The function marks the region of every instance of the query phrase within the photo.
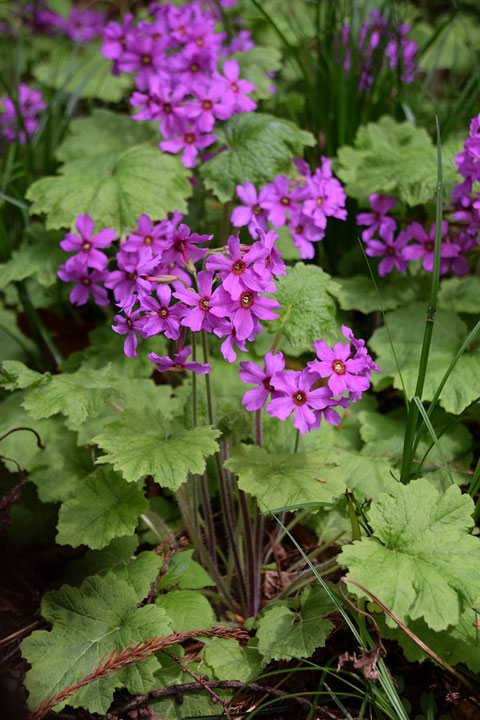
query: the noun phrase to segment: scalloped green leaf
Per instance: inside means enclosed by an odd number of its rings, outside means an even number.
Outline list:
[[[444,493],[438,490],[427,480],[422,478],[405,485],[400,483],[388,493],[384,493],[373,503],[369,513],[369,521],[374,534],[343,548],[338,560],[349,569],[348,576],[362,585],[375,595],[403,621],[422,619],[434,630],[439,631],[458,623],[464,610],[478,602],[480,595],[480,577],[478,571],[480,559],[480,539],[471,535],[473,500],[456,486],[450,486]],[[362,594],[357,588],[350,586],[351,593]],[[387,624],[394,626],[393,620],[387,619]]]
[[[25,195],[32,203],[31,214],[45,213],[47,229],[70,228],[79,214],[88,213],[94,219],[97,228],[109,226],[121,234],[126,228],[135,227],[140,214],[146,213],[154,220],[164,219],[168,212],[177,209],[185,213],[187,209],[186,198],[191,195],[189,172],[177,157],[161,152],[156,145],[158,138],[150,126],[103,109],[96,109],[90,117],[74,119],[70,126],[70,134],[60,147],[57,155],[63,163],[57,176],[44,177],[33,183]]]
[[[122,420],[108,424],[94,440],[106,454],[96,459],[98,463],[112,463],[115,469],[120,470],[127,482],[134,482],[146,475],[152,475],[159,484],[175,491],[185,480],[188,473],[201,474],[205,469],[205,458],[213,454],[219,448],[216,439],[220,434],[218,430],[208,426],[197,427],[189,430],[181,427],[170,428],[162,413],[147,408],[141,411],[127,410],[123,413]]]
[[[238,114],[229,119],[222,128],[215,129],[220,145],[225,145],[226,149],[200,166],[200,173],[207,188],[213,191],[221,202],[226,202],[234,197],[236,185],[247,181],[260,185],[273,181],[274,177],[280,174],[290,174],[293,170],[292,157],[302,156],[304,146],[316,145],[312,134],[301,129],[293,123],[267,114],[255,112]]]
[[[43,227],[37,226],[26,232],[26,241],[16,250],[12,254],[11,258],[6,262],[0,265],[0,289],[4,288],[8,283],[20,281],[32,276],[42,286],[49,287],[57,282],[57,271],[59,266],[66,258],[64,251],[58,246],[62,237],[60,233],[46,231]]]
[[[126,482],[120,475],[109,468],[100,468],[96,472],[85,478],[72,499],[62,504],[59,513],[57,543],[75,546],[84,544],[93,549],[104,548],[113,538],[133,533],[137,524],[139,515],[149,506],[141,488]]]
[[[164,610],[171,620],[172,627],[174,627],[175,631],[184,632],[200,629],[210,628],[215,621],[215,615],[211,606],[205,596],[198,592],[193,590],[179,590],[177,591],[171,591],[157,597],[156,601],[156,605]]]

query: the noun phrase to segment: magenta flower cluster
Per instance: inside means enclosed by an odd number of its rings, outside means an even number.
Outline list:
[[[214,252],[204,246],[213,236],[193,234],[182,221],[182,215],[176,211],[170,218],[155,225],[147,215],[140,216],[136,230],[129,235],[116,255],[117,269],[108,272],[106,254],[101,251],[115,239],[115,232],[107,228],[94,235],[93,220],[87,215],[78,216],[76,223],[78,234],[68,232],[60,244],[64,250],[75,253],[58,271],[61,280],[76,283],[70,295],[71,302],[82,306],[91,294],[98,305],[108,304],[107,288],[111,289],[120,312],[115,317],[114,331],[126,335],[124,349],[127,356],[137,356],[137,335],[146,338],[162,333],[171,340],[179,340],[178,353],[182,353],[186,327],[193,332],[206,331],[224,339],[220,349],[226,361],[233,362],[236,358],[236,348],[246,352],[246,342],[251,341],[263,330],[260,321],[277,318],[278,303],[265,295],[276,291],[275,280],[287,271],[275,246],[276,232],[265,233],[259,228],[259,239],[248,247],[241,245],[238,236],[230,236],[226,247]],[[167,361],[151,354],[152,362],[162,368]],[[185,367],[183,354],[172,360],[174,366]],[[204,269],[196,271],[195,263],[202,263]]]
[[[0,136],[10,143],[14,143],[18,139],[21,144],[25,144],[28,138],[32,137],[39,127],[38,114],[47,107],[44,102],[40,91],[29,87],[23,83],[19,84],[17,97],[20,115],[19,119],[14,101],[9,97],[0,98]]]
[[[451,219],[442,221],[441,231],[440,270],[441,275],[451,272],[462,277],[470,271],[468,255],[478,244],[478,233],[480,225],[480,194],[473,184],[480,181],[480,115],[471,121],[469,136],[464,145],[464,150],[456,156],[458,172],[465,179],[453,189],[449,205],[443,210]],[[418,222],[413,222],[407,225],[396,235],[397,221],[387,214],[397,206],[395,197],[374,194],[370,196],[371,212],[358,214],[356,223],[367,228],[362,233],[362,239],[366,244],[366,252],[369,256],[382,258],[378,267],[379,276],[384,276],[395,268],[400,272],[405,272],[410,261],[421,260],[423,268],[430,273],[433,269],[435,242],[435,223],[431,224],[428,231]]]
[[[182,152],[182,161],[186,167],[193,167],[199,152],[213,144],[217,138],[212,131],[217,120],[226,120],[234,114],[256,110],[256,103],[247,95],[256,89],[253,84],[240,77],[240,68],[237,60],[224,58],[234,52],[247,50],[254,46],[247,31],[243,31],[226,46],[226,33],[216,31],[215,14],[210,10],[203,9],[197,1],[179,7],[166,3],[149,5],[149,19],[141,19],[135,25],[132,14],[124,17],[123,24],[110,22],[104,30],[102,53],[113,62],[112,73],[134,73],[137,89],[129,101],[136,110],[135,119],[159,122],[163,140],[159,144],[163,151],[173,153]],[[218,68],[220,59],[224,60],[221,72]]]
[[[298,248],[302,258],[314,258],[314,243],[323,239],[328,217],[335,217],[345,221],[347,214],[345,208],[346,195],[340,182],[332,175],[330,158],[322,157],[322,167],[316,169],[313,175],[304,160],[294,160],[299,176],[292,181],[284,175],[276,177],[273,182],[264,186],[257,192],[253,184],[248,182],[236,187],[237,195],[244,204],[235,208],[231,216],[231,223],[236,227],[247,226],[252,237],[257,237],[257,226],[266,231],[269,220],[276,229],[286,225],[290,230],[293,242]]]
[[[263,368],[252,362],[241,362],[240,376],[245,383],[256,385],[253,389],[246,391],[242,403],[250,411],[262,409],[266,404],[266,412],[284,422],[293,412],[293,425],[302,434],[319,428],[323,417],[328,424],[339,425],[341,417],[334,407],[347,407],[350,402],[356,402],[370,385],[369,379],[373,371],[380,371],[367,351],[363,340],[355,338],[350,328],[342,325],[342,332],[348,343],[337,342],[332,349],[322,340],[318,340],[314,346],[317,356],[303,371],[285,370],[285,360],[281,352],[274,354],[270,351],[265,357]]]
[[[88,43],[102,35],[107,19],[107,15],[92,8],[80,8],[73,6],[66,18],[51,9],[46,2],[35,0],[34,2],[28,3],[14,13],[20,18],[22,24],[37,34],[56,35],[63,35],[70,38],[77,43]]]
[[[403,23],[393,28],[388,20],[383,16],[379,10],[375,9],[370,12],[369,21],[361,24],[358,41],[358,52],[359,56],[356,60],[360,73],[359,90],[368,90],[374,82],[375,74],[379,72],[379,62],[392,71],[400,74],[401,81],[405,83],[412,83],[417,68],[415,58],[418,47],[416,43],[407,36],[411,28],[408,24]],[[350,25],[343,25],[341,36],[343,47],[348,48],[351,32]],[[344,67],[346,71],[350,70],[352,62],[352,52],[347,48],[344,59]]]

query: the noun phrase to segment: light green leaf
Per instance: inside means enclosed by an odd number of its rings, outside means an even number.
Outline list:
[[[59,512],[57,543],[75,546],[84,544],[94,549],[105,547],[113,538],[134,532],[140,514],[149,506],[141,488],[128,483],[120,476],[108,468],[101,468],[84,480],[72,499],[62,505]]]
[[[119,570],[128,566],[138,545],[138,535],[129,535],[126,536],[114,538],[107,546],[100,550],[90,550],[80,558],[71,560],[68,565],[65,574],[61,576],[63,583],[79,585],[87,576],[96,575],[101,576],[112,570],[118,575]]]
[[[159,411],[145,409],[141,411],[125,410],[120,422],[109,423],[94,440],[107,454],[97,459],[97,463],[112,463],[116,469],[120,470],[127,482],[133,482],[150,473],[161,486],[176,490],[184,482],[188,473],[199,474],[205,470],[205,458],[214,453],[218,447],[215,441],[220,432],[208,426],[198,427],[188,430],[183,428],[175,429],[171,432],[168,423]]]
[[[59,148],[58,157],[63,163],[58,176],[41,178],[31,185],[26,196],[33,204],[30,211],[34,214],[47,214],[47,229],[71,227],[79,213],[91,214],[98,229],[108,226],[120,233],[127,228],[135,227],[140,214],[146,213],[154,220],[164,219],[169,211],[177,209],[184,213],[187,208],[185,198],[192,194],[187,172],[178,157],[162,153],[156,146],[158,140],[150,127],[126,117],[98,108],[91,116],[72,120],[70,135]]]
[[[2,302],[0,302],[0,361],[7,360],[14,360],[25,361],[29,358],[35,357],[38,350],[32,340],[24,335],[18,327],[17,320],[17,314],[12,310],[6,308]],[[19,300],[16,291],[13,290],[16,296],[15,303]]]
[[[147,550],[135,556],[127,563],[115,569],[114,573],[117,578],[126,581],[135,591],[138,604],[146,598],[153,584],[156,580],[163,562],[162,557],[153,550]]]
[[[426,317],[426,306],[413,303],[406,307],[390,312],[386,316],[401,371],[409,397],[413,396],[415,388]],[[431,400],[444,374],[467,335],[467,326],[456,314],[440,310],[436,315],[425,383],[422,400]],[[450,412],[458,414],[478,396],[478,387],[476,383],[480,377],[480,365],[478,349],[465,352],[449,379],[440,397],[440,405]],[[370,340],[370,345],[377,355],[376,361],[383,371],[372,378],[373,385],[385,387],[390,384],[401,391],[402,386],[385,327],[376,330]]]
[[[343,549],[339,557],[342,564],[348,566],[349,576],[377,596],[404,622],[421,618],[434,630],[444,630],[450,625],[458,623],[462,612],[477,601],[480,594],[480,578],[478,572],[480,557],[480,540],[469,533],[472,524],[473,500],[456,486],[451,486],[442,494],[426,480],[422,478],[405,485],[398,483],[395,489],[374,501],[369,514],[369,521],[375,537],[364,538]],[[358,592],[351,586],[351,592]]]
[[[172,557],[168,566],[167,572],[161,579],[159,585],[159,589],[167,588],[176,585],[182,590],[201,588],[214,585],[215,584],[203,567],[193,560],[193,549],[188,549],[177,553]]]
[[[99,99],[105,102],[118,102],[127,96],[133,83],[131,79],[125,72],[115,77],[111,72],[112,62],[103,56],[101,52],[101,45],[97,40],[75,47],[68,43],[61,43],[58,39],[54,45],[50,45],[48,55],[33,66],[33,73],[37,80],[45,86],[77,95],[82,98],[88,98]]]
[[[24,401],[23,406],[34,419],[47,418],[57,413],[61,413],[69,418],[75,424],[81,423],[88,417],[96,417],[112,392],[111,381],[111,371],[108,366],[93,373],[88,370],[79,369],[76,373],[51,376],[47,373],[43,382],[37,383],[27,390]]]
[[[211,674],[221,680],[234,680],[247,683],[256,679],[259,675],[262,663],[262,658],[257,648],[249,644],[242,646],[234,639],[230,639],[214,638],[204,649],[204,658],[207,665],[211,670]]]
[[[186,632],[193,630],[210,628],[215,621],[215,615],[211,606],[207,599],[201,593],[191,590],[180,590],[176,591],[170,591],[156,598],[156,605],[164,610],[170,619],[175,631]]]
[[[280,332],[287,338],[293,350],[293,354],[298,355],[309,349],[315,341],[321,338],[329,342],[336,342],[339,338],[339,328],[335,321],[336,307],[332,295],[338,286],[322,269],[314,265],[309,265],[299,262],[294,267],[287,270],[287,275],[281,278],[277,284],[277,291],[274,297],[280,305],[280,317],[265,324],[271,332]]]
[[[423,128],[418,128],[407,122],[398,123],[391,116],[384,116],[376,123],[369,123],[359,128],[355,140],[354,146],[343,146],[338,151],[338,164],[335,169],[340,179],[344,182],[347,195],[354,197],[363,205],[368,206],[369,195],[373,193],[390,194],[411,206],[423,204],[430,200],[435,193],[437,178],[437,151],[430,137]],[[458,182],[455,154],[461,150],[461,143],[455,140],[442,145],[443,186],[444,198],[448,199],[453,188]]]
[[[29,277],[34,277],[39,284],[45,287],[53,285],[57,279],[57,271],[60,264],[65,261],[67,255],[59,246],[59,242],[62,237],[60,233],[45,231],[40,225],[27,232],[28,240],[15,251],[7,262],[0,265],[0,288],[4,288],[9,283],[23,280]]]
[[[223,127],[216,132],[219,142],[226,145],[227,149],[205,163],[200,167],[200,173],[207,188],[213,191],[221,202],[226,202],[234,197],[236,185],[247,181],[260,185],[273,181],[274,177],[283,173],[289,174],[293,170],[292,157],[302,156],[304,145],[311,146],[316,142],[311,134],[298,128],[294,123],[266,114],[254,112],[235,115],[227,121]]]
[[[333,502],[345,489],[345,484],[340,478],[329,472],[336,464],[331,455],[320,451],[292,454],[269,454],[265,449],[252,445],[239,444],[230,450],[230,457],[224,466],[238,476],[240,488],[256,497],[263,512],[270,512],[282,507],[311,505],[319,506]]]
[[[52,626],[51,631],[37,630],[22,643],[22,654],[33,667],[27,672],[25,683],[29,692],[29,707],[34,708],[44,699],[80,680],[89,673],[104,655],[129,644],[172,632],[169,619],[164,611],[152,604],[135,610],[137,599],[133,588],[110,573],[107,577],[88,577],[78,589],[65,584],[60,590],[47,593],[42,600],[41,614]],[[111,703],[115,688],[125,686],[131,694],[147,692],[153,684],[153,674],[159,667],[158,661],[153,657],[130,665],[124,670],[90,684],[68,699],[67,703],[74,707],[83,707],[90,711],[104,715]]]
[[[174,695],[169,696],[149,703],[149,707],[156,713],[158,717],[170,720],[190,720],[194,718],[206,718],[220,715],[224,717],[224,711],[223,707],[220,703],[212,704],[212,696],[206,691],[186,692],[182,697],[181,704]],[[231,691],[219,690],[215,690],[216,694],[223,699],[228,700],[231,695]],[[181,675],[178,681],[180,683],[184,681],[185,675]],[[194,669],[198,671],[198,667]]]
[[[480,277],[474,275],[469,276],[448,278],[441,281],[438,299],[438,306],[443,309],[458,313],[468,313],[477,314],[479,310],[480,284]]]
[[[323,589],[317,586],[308,588],[301,594],[301,611],[300,616],[290,610],[286,606],[272,605],[265,610],[258,624],[257,636],[259,652],[263,655],[264,664],[274,660],[290,660],[294,658],[310,657],[316,648],[324,645],[334,626],[332,622],[324,617],[333,610],[332,604]]]
[[[5,360],[2,364],[0,371],[0,386],[8,390],[24,389],[33,385],[41,382],[45,379],[45,375],[32,370],[23,363],[15,360]]]
[[[364,275],[335,279],[336,285],[332,290],[342,310],[356,310],[366,314],[380,310],[391,310],[423,299],[428,300],[429,279],[424,277],[407,277],[403,275],[392,275],[385,279],[378,277],[376,278],[381,304],[370,276]]]
[[[281,52],[277,49],[273,47],[263,47],[256,45],[255,47],[246,52],[237,52],[232,54],[228,59],[236,59],[240,67],[240,77],[247,80],[255,85],[255,91],[248,95],[254,99],[266,99],[270,98],[272,94],[269,89],[274,81],[264,75],[267,72],[274,72],[279,70],[281,66]]]

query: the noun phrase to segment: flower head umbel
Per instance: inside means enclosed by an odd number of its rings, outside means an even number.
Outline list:
[[[208,363],[201,363],[194,361],[186,361],[192,352],[192,348],[187,346],[182,350],[174,355],[173,359],[167,356],[159,356],[153,352],[148,355],[151,361],[159,372],[182,372],[185,370],[189,370],[197,374],[208,374],[211,370],[211,365]]]
[[[280,395],[271,384],[272,377],[277,373],[282,371],[285,366],[285,361],[282,353],[280,352],[275,355],[271,351],[265,355],[264,362],[264,369],[255,363],[248,361],[240,362],[241,369],[239,372],[241,379],[248,384],[252,383],[258,386],[246,392],[242,400],[242,404],[250,411],[257,410],[263,407],[271,393],[272,399]]]
[[[318,378],[328,378],[328,386],[335,397],[347,391],[364,392],[369,386],[369,380],[361,374],[366,365],[365,358],[359,357],[354,360],[351,356],[351,349],[349,344],[336,343],[332,349],[322,340],[317,340],[314,345],[317,353],[317,359],[308,363],[308,367],[311,373],[316,373]]]
[[[227,240],[228,256],[215,253],[207,258],[207,268],[221,274],[223,288],[230,294],[233,299],[237,299],[244,290],[251,290],[259,292],[276,290],[270,286],[270,272],[257,273],[256,269],[248,267],[258,258],[254,248],[242,252],[239,237],[231,235]]]

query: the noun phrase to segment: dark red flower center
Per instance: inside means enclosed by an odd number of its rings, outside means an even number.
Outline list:
[[[285,206],[289,206],[290,204],[290,199],[287,197],[285,196],[281,198],[280,202]]]
[[[297,391],[292,397],[295,405],[300,406],[304,404],[306,402],[307,398],[306,393],[302,391]]]
[[[316,202],[317,207],[321,207],[323,203],[323,198],[321,197],[317,197]]]
[[[185,27],[183,26],[179,26],[178,28],[178,32],[182,35],[184,35],[186,31],[185,32]]]
[[[157,32],[153,34],[152,37],[153,40],[156,41],[160,39],[161,35],[161,34]]]
[[[163,106],[164,113],[166,114],[170,114],[172,111],[172,107],[170,103],[165,103]]]
[[[189,144],[193,144],[195,141],[195,134],[193,133],[186,133],[184,138],[186,143]]]
[[[177,363],[177,364],[172,365],[170,369],[177,372],[183,371],[184,367],[180,364]]]
[[[303,233],[304,228],[302,224],[296,226],[295,231],[296,234],[300,234]]]
[[[138,274],[136,270],[132,273],[130,272],[126,272],[126,277],[129,281],[130,280],[136,281],[138,277]]]
[[[244,272],[246,268],[246,263],[242,260],[238,260],[233,264],[232,268],[232,272],[236,275],[240,275]]]
[[[165,307],[161,307],[158,311],[158,316],[163,319],[167,318],[169,314],[169,312],[167,308]]]
[[[147,235],[144,239],[144,245],[147,246],[151,246],[153,242],[153,237],[149,235]]]
[[[146,55],[142,55],[141,60],[141,64],[145,66],[147,66],[151,65],[151,56],[144,54]]]
[[[271,256],[270,254],[266,257],[265,262],[265,268],[269,268],[271,261]]]
[[[209,296],[203,296],[198,303],[199,306],[202,311],[207,312],[210,308],[209,304],[210,298]]]
[[[260,215],[262,214],[262,210],[260,206],[257,204],[255,204],[252,208],[253,213],[256,215]]]
[[[429,252],[434,250],[434,241],[428,240],[430,241],[425,242],[425,244],[424,246],[426,251],[430,251]]]
[[[341,375],[345,374],[346,370],[346,368],[344,364],[341,360],[336,359],[332,364],[332,368],[336,374]]]
[[[198,72],[200,68],[198,64],[199,63],[193,62],[190,66],[190,71],[194,73]]]
[[[83,277],[81,280],[82,284],[87,287],[91,285],[91,280],[87,277]]]
[[[84,252],[88,252],[91,248],[92,246],[90,242],[88,241],[84,241],[82,245],[82,249]]]
[[[202,101],[202,108],[205,110],[211,110],[212,108],[212,101],[207,99],[207,100]]]
[[[133,329],[133,323],[131,319],[129,318],[126,319],[126,324],[130,331],[131,330]]]
[[[272,392],[274,391],[274,387],[270,384],[271,377],[265,377],[263,381],[263,384],[264,388],[270,392]]]
[[[388,246],[386,250],[386,254],[390,256],[394,256],[395,254],[395,250],[393,247],[389,246]]]
[[[248,292],[241,294],[240,302],[241,306],[246,309],[250,308],[253,304],[254,300],[252,293]]]
[[[198,37],[196,40],[196,44],[200,47],[202,47],[204,44],[204,39],[202,37]]]
[[[233,83],[232,81],[231,86],[232,91],[237,92],[238,92],[239,89],[237,84],[234,81]]]

